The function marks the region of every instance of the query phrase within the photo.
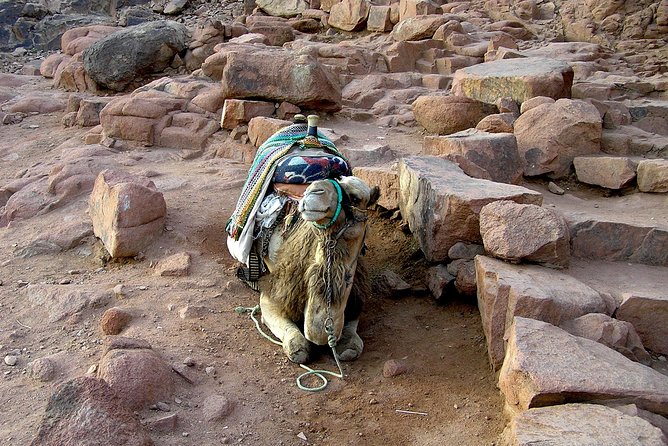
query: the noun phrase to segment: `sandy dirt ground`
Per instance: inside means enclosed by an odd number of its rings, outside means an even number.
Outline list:
[[[149,148],[113,154],[118,167],[133,173],[152,172],[152,179],[165,196],[168,212],[165,232],[140,258],[104,264],[99,242],[91,235],[66,252],[22,258],[17,255],[32,240],[76,222],[87,222],[87,193],[80,196],[70,204],[0,230],[0,356],[19,351],[17,366],[0,365],[0,444],[26,445],[35,437],[49,396],[60,382],[86,373],[102,356],[100,318],[105,309],[114,305],[128,310],[135,316],[121,335],[145,339],[169,364],[180,365],[189,356],[196,364],[187,370],[189,382],[175,374],[176,390],[171,400],[164,401],[177,416],[177,428],[171,432],[151,432],[156,445],[204,445],[227,444],[277,445],[495,445],[505,423],[502,400],[487,361],[479,314],[474,301],[452,297],[437,305],[425,290],[425,262],[414,240],[401,229],[400,222],[372,214],[368,259],[372,275],[389,268],[413,284],[415,290],[400,296],[375,295],[366,304],[359,331],[366,348],[360,359],[344,365],[345,380],[333,379],[325,391],[310,394],[295,388],[295,378],[303,371],[286,359],[281,349],[260,337],[248,317],[234,313],[235,306],[255,306],[259,296],[241,285],[234,277],[235,264],[225,248],[224,224],[233,209],[246,173],[246,165],[211,156],[213,147],[201,157],[184,161],[177,151]],[[0,126],[0,181],[6,183],[28,169],[53,165],[65,152],[81,145],[82,129],[62,127],[59,114],[29,116],[20,125]],[[104,308],[87,309],[75,317],[48,323],[48,309],[30,304],[26,296],[26,287],[42,283],[101,290],[123,285],[125,291]],[[402,154],[420,153],[421,135],[412,130],[390,130],[372,125],[327,119],[323,124],[349,136],[351,148],[380,138]],[[188,277],[161,277],[154,275],[154,263],[168,255],[185,251],[194,257]],[[221,394],[236,404],[233,413],[219,423],[207,423],[200,412],[203,400],[211,394]],[[57,378],[47,384],[35,381],[26,373],[29,361],[55,354],[59,365]],[[383,377],[383,364],[391,358],[406,362],[408,372],[391,378]],[[336,364],[325,351],[312,366],[333,370]],[[200,309],[197,317],[182,319],[178,311],[187,306]],[[167,414],[148,409],[137,414],[144,422]],[[424,414],[397,413],[400,409]],[[216,373],[205,373],[212,366]]]

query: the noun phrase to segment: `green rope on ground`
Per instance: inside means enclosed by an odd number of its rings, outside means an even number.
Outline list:
[[[323,375],[328,375],[343,379],[344,375],[338,355],[335,349],[336,339],[333,335],[329,335],[328,340],[328,344],[331,348],[336,363],[340,373],[325,370],[313,369],[303,364],[298,365],[307,371],[296,378],[297,387],[301,390],[313,392],[320,391],[326,388],[328,384],[328,379]],[[260,310],[260,305],[253,307],[236,307],[234,311],[238,314],[242,314],[249,313],[251,318],[260,334],[266,339],[275,344],[282,346],[282,342],[278,341],[274,339],[263,331],[258,320],[255,316]],[[307,387],[302,384],[301,380],[310,374],[322,380],[322,384],[315,387]]]

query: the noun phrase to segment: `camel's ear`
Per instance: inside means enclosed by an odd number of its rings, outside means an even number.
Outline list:
[[[366,208],[368,208],[375,204],[377,204],[376,203],[380,197],[380,190],[378,186],[375,186],[371,189],[370,194],[370,198]]]

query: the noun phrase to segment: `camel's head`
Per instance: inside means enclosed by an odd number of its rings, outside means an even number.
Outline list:
[[[311,298],[306,302],[304,333],[306,338],[311,342],[322,345],[327,343],[328,337],[326,326],[330,326],[334,336],[338,339],[341,335],[344,324],[344,314],[357,266],[357,260],[363,247],[366,230],[366,209],[377,201],[379,194],[378,187],[371,188],[357,177],[350,176],[337,180],[324,180],[311,183],[299,205],[299,210],[304,220],[312,222],[323,234],[315,261],[317,273],[312,276],[309,285]],[[331,303],[327,305],[324,298],[328,293],[326,281],[331,287]],[[334,245],[329,250],[325,246],[333,241]]]
[[[314,182],[307,188],[302,199],[299,204],[299,211],[304,220],[313,222],[319,227],[328,227],[345,218],[348,210],[355,209],[363,211],[375,203],[379,197],[379,189],[375,185],[372,189],[358,177],[349,176],[336,180],[322,180]]]

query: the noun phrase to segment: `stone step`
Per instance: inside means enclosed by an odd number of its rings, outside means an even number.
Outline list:
[[[491,366],[496,370],[502,363],[507,352],[504,337],[516,315],[548,322],[557,325],[589,313],[614,314],[615,302],[608,296],[602,295],[594,289],[563,272],[535,265],[514,265],[489,257],[479,255],[475,258],[478,304],[481,315],[483,330],[486,338],[488,354]]]
[[[568,192],[563,195],[552,194],[539,187],[532,187],[544,193],[544,206],[554,207],[562,213],[568,222],[571,235],[571,253],[573,257],[612,261],[624,261],[649,265],[668,266],[668,197],[664,194],[636,193],[619,197],[580,197]]]
[[[509,414],[517,414],[528,409],[572,402],[600,402],[613,400],[636,404],[639,408],[664,416],[668,415],[668,377],[646,366],[632,361],[621,354],[597,342],[572,335],[549,323],[516,316],[507,334],[506,356],[499,376],[499,387],[506,400],[506,409]]]
[[[482,239],[480,234],[479,215],[483,206],[494,201],[509,200],[522,204],[541,204],[543,199],[541,194],[524,187],[468,177],[455,163],[436,156],[414,156],[401,159],[399,163],[400,205],[401,214],[408,224],[428,260],[434,262],[445,261],[448,257],[448,250],[458,242],[481,243]]]
[[[668,326],[666,322],[668,318],[668,268],[664,267],[633,264],[625,262],[605,262],[580,259],[572,261],[568,274],[601,293],[607,294],[613,297],[618,307],[615,315],[617,319],[631,322],[639,335],[645,347],[657,353],[668,355]]]
[[[504,432],[502,444],[518,446],[545,445],[557,446],[578,445],[657,446],[663,446],[665,438],[661,430],[640,417],[625,414],[613,408],[590,404],[566,404],[527,410],[514,418]]]

